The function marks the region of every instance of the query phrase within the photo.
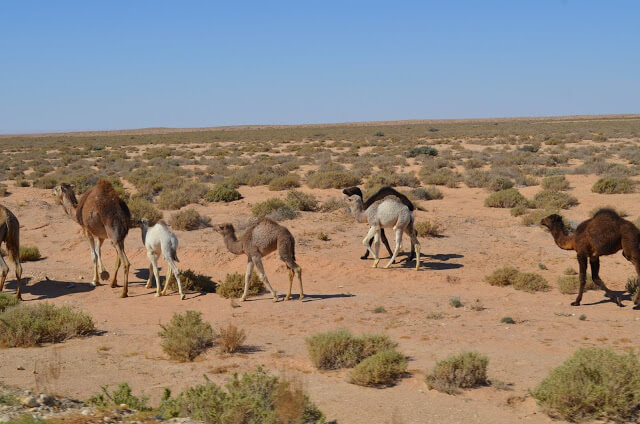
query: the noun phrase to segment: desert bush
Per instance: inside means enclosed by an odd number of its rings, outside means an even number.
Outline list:
[[[410,198],[417,200],[434,200],[441,199],[444,197],[442,192],[438,188],[433,186],[422,188],[423,187],[412,189],[409,193]]]
[[[512,188],[514,184],[509,178],[500,176],[491,179],[488,184],[487,187],[488,190],[496,192]]]
[[[310,176],[307,181],[307,185],[312,188],[328,189],[329,188],[344,188],[359,185],[361,181],[357,175],[349,171],[337,170],[329,170],[325,171],[317,171]]]
[[[543,291],[548,289],[548,283],[543,277],[535,273],[521,272],[516,268],[509,266],[497,269],[491,274],[485,277],[485,281],[491,285],[498,286],[506,286],[510,285],[519,290],[530,292]]]
[[[537,210],[532,210],[525,214],[521,215],[521,225],[526,226],[539,225],[540,221],[545,217],[553,213],[560,212],[557,210],[547,210],[535,209]]]
[[[557,282],[559,291],[564,294],[574,294],[578,293],[579,289],[579,277],[576,275],[566,275],[558,278]],[[595,290],[598,288],[593,281],[591,275],[587,275],[585,287],[585,291],[591,290]]]
[[[277,209],[266,216],[266,217],[276,221],[281,221],[293,219],[297,218],[300,214],[287,205]]]
[[[131,219],[132,223],[137,224],[141,218],[146,218],[149,222],[149,226],[155,225],[164,215],[150,202],[142,196],[133,196],[126,200],[126,202],[131,213]]]
[[[453,188],[457,187],[457,183],[461,180],[461,176],[454,171],[448,168],[439,168],[437,169],[431,166],[424,166],[419,172],[420,177],[425,184],[438,185],[445,185],[448,187]]]
[[[529,206],[529,202],[518,190],[514,188],[504,190],[500,191],[490,194],[484,201],[484,205],[488,207],[501,208],[512,208],[521,205],[527,207]]]
[[[434,368],[426,377],[426,382],[429,388],[450,394],[456,394],[460,388],[472,388],[478,386],[487,384],[487,379],[486,370],[488,363],[488,358],[476,352],[464,352],[458,355],[452,356],[444,360],[437,362]]]
[[[169,323],[165,325],[160,324],[162,330],[158,334],[162,339],[161,345],[163,350],[171,359],[183,362],[191,361],[206,350],[209,347],[213,345],[214,335],[211,325],[201,320],[201,312],[191,310],[187,310],[184,314],[175,313]]]
[[[19,253],[19,258],[21,262],[32,261],[36,261],[40,259],[41,255],[38,247],[32,246],[20,246]]]
[[[639,418],[640,404],[640,377],[637,372],[640,362],[637,355],[632,352],[618,354],[610,349],[591,348],[579,350],[561,365],[553,370],[531,393],[543,410],[552,416],[572,421],[583,421],[597,419],[625,422],[635,421]]]
[[[557,174],[555,175],[551,175],[543,178],[541,185],[543,190],[552,190],[556,191],[569,190],[570,186],[569,182],[563,174]]]
[[[318,201],[314,195],[306,193],[296,190],[290,190],[287,194],[285,200],[285,204],[294,210],[303,211],[314,211],[318,210]]]
[[[473,169],[465,173],[464,180],[465,184],[470,188],[474,188],[487,187],[491,179],[491,174],[485,171],[478,169]]]
[[[511,215],[516,217],[521,216],[527,213],[529,209],[524,205],[521,204],[511,208],[510,213]]]
[[[269,190],[274,191],[278,191],[291,189],[295,188],[300,187],[300,179],[298,175],[294,174],[288,174],[288,175],[277,177],[271,180],[268,186]]]
[[[553,210],[560,209],[567,209],[578,204],[578,200],[574,197],[562,191],[548,190],[544,190],[534,195],[533,204],[536,208],[541,209]]]
[[[417,232],[418,236],[423,237],[436,237],[442,235],[442,227],[440,223],[436,221],[427,220],[425,221],[415,223],[415,229]]]
[[[119,406],[122,404],[126,404],[128,408],[139,411],[147,411],[153,409],[147,405],[149,398],[145,396],[140,398],[132,394],[132,390],[129,384],[125,382],[118,384],[118,388],[110,393],[108,389],[108,385],[101,386],[101,392],[90,397],[87,401],[87,403],[99,408],[106,408],[114,406]]]
[[[320,211],[325,212],[331,212],[335,211],[339,209],[346,208],[348,204],[344,198],[340,198],[332,197],[321,204]]]
[[[636,182],[626,177],[606,177],[598,180],[592,187],[591,191],[595,193],[606,194],[610,194],[631,193],[635,192],[635,188]]]
[[[218,285],[217,292],[220,296],[227,298],[239,298],[243,295],[245,274],[237,273],[226,274],[225,280]],[[252,273],[249,286],[248,295],[253,296],[262,293],[267,289],[257,274]]]
[[[349,382],[355,384],[363,386],[388,386],[393,384],[406,372],[407,366],[407,361],[404,356],[395,350],[384,350],[366,358],[355,366],[348,376]]]
[[[279,209],[287,206],[285,202],[281,199],[277,198],[270,198],[262,202],[259,202],[254,204],[251,209],[252,213],[255,217],[262,218],[270,214]]]
[[[437,156],[438,152],[436,148],[429,146],[417,146],[419,147],[414,147],[405,152],[405,156],[409,158],[413,158],[421,155],[432,156]]]
[[[317,369],[334,369],[354,367],[364,359],[382,351],[395,349],[397,344],[391,341],[387,336],[381,335],[364,335],[358,338],[354,337],[347,329],[340,329],[339,330],[323,333],[319,333],[306,339],[307,348],[313,364]]]
[[[20,305],[6,308],[0,315],[0,346],[9,347],[26,347],[35,346],[42,343],[58,343],[71,338],[91,334],[96,330],[91,316],[67,306],[57,307],[48,303],[40,303],[33,305]]]
[[[207,202],[230,202],[238,200],[242,197],[240,193],[233,184],[227,183],[219,183],[205,193],[204,198]]]
[[[235,373],[226,385],[226,392],[214,383],[208,380],[202,385],[190,387],[174,398],[170,398],[170,392],[166,391],[159,409],[160,415],[166,419],[178,417],[188,417],[210,424],[234,424],[238,423],[257,424],[297,423],[304,424],[322,424],[326,422],[323,414],[309,399],[302,389],[298,385],[271,375],[259,367],[255,372],[245,373],[240,377]]]
[[[639,288],[638,278],[637,276],[633,276],[628,278],[625,286],[625,290],[630,294],[633,300]]]
[[[160,209],[169,210],[176,210],[181,208],[186,205],[199,202],[203,197],[207,191],[206,187],[202,184],[191,182],[185,182],[182,186],[174,189],[163,189],[157,199],[157,204]]]
[[[211,219],[208,217],[202,216],[194,209],[190,208],[174,213],[169,220],[169,225],[173,228],[179,230],[184,230],[188,231],[195,230],[209,226]]]
[[[399,173],[388,171],[387,172],[375,173],[367,180],[365,187],[368,191],[374,188],[379,188],[383,186],[402,186],[417,187],[421,184],[413,173]]]
[[[224,328],[220,328],[215,335],[218,343],[218,347],[221,353],[228,353],[230,354],[236,352],[242,345],[246,339],[246,335],[245,331],[231,324]]]
[[[58,179],[52,176],[42,176],[44,177],[37,178],[33,183],[33,187],[43,189],[53,189],[56,185],[60,184],[59,183]]]
[[[207,292],[212,293],[216,291],[216,283],[211,278],[211,277],[196,273],[196,272],[190,269],[180,271],[180,277],[183,290],[187,291]],[[166,283],[170,290],[177,290],[177,282],[173,272]]]
[[[0,293],[0,313],[1,313],[6,309],[10,307],[18,305],[20,301],[16,298],[16,296],[5,293]]]

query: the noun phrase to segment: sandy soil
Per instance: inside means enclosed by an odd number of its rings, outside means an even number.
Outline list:
[[[640,312],[632,310],[628,296],[623,309],[604,299],[602,292],[586,292],[581,308],[569,306],[575,295],[561,295],[554,284],[567,267],[578,267],[573,253],[557,249],[550,235],[537,226],[525,227],[505,209],[484,208],[485,190],[464,188],[443,190],[445,199],[419,203],[426,211],[417,211],[417,219],[437,219],[445,228],[443,237],[422,240],[424,260],[419,273],[400,264],[388,269],[370,269],[371,262],[358,259],[363,252],[360,241],[368,229],[343,213],[304,213],[301,218],[285,223],[296,237],[298,261],[303,271],[306,300],[273,303],[266,294],[233,307],[231,302],[214,294],[191,293],[181,302],[177,294],[155,299],[153,290],[144,288],[148,265],[138,229],[132,229],[125,243],[131,265],[130,298],[119,299],[120,288],[90,287],[91,265],[89,250],[77,224],[69,219],[47,190],[16,188],[2,202],[20,218],[22,245],[37,245],[45,258],[23,265],[29,282],[24,292],[25,301],[75,306],[93,315],[101,335],[36,348],[0,350],[0,382],[84,399],[98,391],[100,385],[129,381],[136,393],[145,392],[156,404],[164,386],[176,391],[203,381],[203,374],[220,383],[232,372],[254,369],[259,363],[276,373],[300,379],[314,402],[333,420],[343,423],[515,423],[537,423],[553,421],[540,411],[528,393],[552,369],[581,347],[609,345],[618,350],[639,347]],[[345,382],[346,371],[319,372],[312,367],[306,351],[305,336],[342,327],[357,333],[386,333],[399,343],[399,350],[408,356],[410,375],[393,388],[377,389],[359,387]],[[176,363],[168,360],[160,348],[159,323],[167,322],[174,313],[192,309],[200,311],[215,328],[231,322],[247,331],[250,350],[222,358],[213,349],[192,363]],[[489,378],[509,384],[508,391],[486,386],[453,396],[427,389],[423,376],[439,359],[471,348],[489,356]],[[232,271],[244,272],[247,258],[227,252],[220,237],[211,228],[190,232],[176,232],[180,240],[179,266],[212,276],[217,282]],[[613,204],[636,217],[638,195],[599,195],[589,192],[595,176],[568,176],[580,205],[565,213],[568,218],[582,221],[595,206]],[[482,279],[494,269],[507,265],[542,274],[555,288],[535,295],[487,285]],[[249,218],[250,204],[275,195],[264,188],[240,188],[244,198],[234,203],[194,206],[214,222],[229,221],[239,223]],[[619,254],[601,259],[601,275],[613,290],[624,290],[625,279],[633,273],[633,267]],[[273,254],[264,261],[268,277],[281,296],[286,289],[287,275],[283,264]],[[487,307],[484,311],[449,307],[449,299],[458,295],[466,306],[478,299]],[[104,262],[112,272],[116,252],[105,243]],[[315,190],[320,199],[341,195],[340,190]],[[499,322],[503,316],[512,316],[518,323],[510,326]],[[539,186],[520,190],[529,197],[540,190]],[[331,240],[319,241],[315,235],[323,230]],[[10,279],[7,292],[15,291],[15,281]],[[372,312],[378,305],[387,309],[385,313]]]

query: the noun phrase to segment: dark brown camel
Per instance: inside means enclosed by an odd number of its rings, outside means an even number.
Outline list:
[[[363,209],[366,210],[375,202],[389,196],[395,196],[413,212],[415,207],[411,201],[403,194],[389,186],[385,186],[381,188],[374,194],[364,201],[362,192],[360,188],[355,186],[343,189],[343,193],[349,197],[353,195],[358,195],[363,201]],[[385,246],[390,256],[392,257],[393,253],[385,234],[384,229],[381,229],[381,240]],[[412,248],[407,261],[412,261],[415,257],[415,252]],[[369,255],[369,249],[367,249],[361,259],[367,259]],[[369,241],[369,247],[373,243],[373,239]]]
[[[129,231],[131,215],[126,203],[117,194],[109,181],[100,179],[95,186],[83,194],[79,201],[77,201],[71,185],[63,184],[54,188],[53,193],[59,200],[63,206],[66,213],[82,227],[83,232],[89,243],[94,267],[94,274],[92,282],[94,286],[100,285],[98,278],[98,269],[100,269],[100,277],[104,280],[109,279],[109,273],[105,271],[102,262],[100,249],[105,239],[111,239],[117,252],[116,269],[110,287],[117,287],[117,273],[122,262],[124,269],[124,283],[121,297],[128,297],[128,275],[130,264],[124,250],[124,240]],[[94,238],[98,238],[98,245],[96,246]]]
[[[19,237],[19,222],[15,215],[8,209],[0,204],[0,244],[4,241],[9,258],[14,264],[14,269],[17,281],[17,288],[16,295],[17,299],[21,299],[21,278],[22,268],[20,262],[20,256],[19,252],[20,248]],[[6,278],[9,271],[9,268],[0,254],[0,268],[3,270],[0,278],[0,292],[3,291]]]
[[[599,256],[612,255],[622,249],[624,257],[634,264],[636,272],[640,279],[640,231],[633,223],[620,217],[615,211],[608,209],[601,209],[591,218],[581,223],[577,228],[574,234],[568,236],[561,216],[554,214],[542,219],[540,224],[548,228],[551,232],[557,245],[564,250],[576,250],[579,264],[579,272],[580,286],[577,298],[571,305],[580,306],[586,281],[587,259],[590,262],[593,282],[606,292],[606,296],[615,301],[618,305],[622,306],[619,298],[615,293],[608,289],[599,275]],[[637,293],[633,301],[637,307],[639,303],[639,297]]]

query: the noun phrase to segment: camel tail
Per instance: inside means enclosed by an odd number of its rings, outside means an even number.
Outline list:
[[[173,251],[175,252],[172,252],[172,257],[173,261],[178,262],[180,262],[177,256],[177,252]]]
[[[420,211],[426,212],[427,210],[427,209],[421,206],[417,206],[416,209]]]

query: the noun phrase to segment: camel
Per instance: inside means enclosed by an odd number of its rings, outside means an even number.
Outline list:
[[[0,244],[4,241],[9,258],[13,262],[17,283],[17,287],[16,298],[21,300],[21,281],[22,267],[20,262],[19,221],[11,211],[0,204]],[[0,278],[0,292],[3,291],[6,278],[10,268],[0,254],[0,266],[2,269],[2,275]]]
[[[166,294],[172,272],[176,279],[181,300],[185,300],[181,285],[179,271],[174,262],[179,262],[177,255],[178,239],[165,222],[161,220],[149,228],[147,219],[140,219],[142,240],[147,251],[147,255],[150,261],[149,277],[145,288],[151,288],[154,274],[156,281],[156,298]],[[161,254],[167,263],[168,267],[164,289],[161,293],[161,282],[158,271],[157,260]]]
[[[404,204],[408,207],[410,211],[414,211],[415,207],[411,201],[403,194],[389,186],[384,186],[366,200],[363,205],[363,209],[365,210],[375,202],[383,199],[388,196],[396,196]],[[355,186],[343,189],[343,193],[348,196],[359,195],[362,200],[363,196],[361,189]],[[392,251],[383,228],[380,233],[382,242],[385,246],[390,256],[392,256]],[[411,250],[407,261],[411,261],[415,258],[415,254],[413,250]],[[366,249],[364,255],[361,256],[361,259],[367,259],[369,256],[369,249]],[[371,239],[369,244],[373,243],[373,239]]]
[[[284,299],[285,301],[290,299],[294,273],[297,277],[300,289],[300,301],[304,298],[303,286],[301,276],[302,269],[295,261],[295,241],[293,236],[287,228],[268,218],[263,218],[252,223],[238,240],[233,225],[229,223],[225,223],[214,225],[214,230],[223,236],[224,242],[229,251],[238,255],[243,253],[247,255],[248,261],[245,279],[244,291],[241,300],[245,302],[254,265],[260,277],[267,286],[273,297],[274,302],[278,302],[278,298],[267,278],[262,263],[262,257],[277,249],[279,258],[284,262],[288,269],[289,275],[289,288],[288,293]]]
[[[124,239],[128,233],[130,225],[131,214],[126,204],[117,194],[109,181],[100,179],[95,186],[83,194],[78,202],[71,184],[62,184],[53,188],[53,194],[63,206],[65,213],[81,226],[83,232],[89,243],[94,267],[94,273],[91,286],[101,285],[98,279],[98,269],[102,280],[109,280],[109,274],[104,268],[101,256],[101,247],[105,239],[109,238],[113,243],[117,253],[116,268],[110,287],[117,287],[117,274],[121,264],[124,268],[124,282],[121,297],[124,298],[128,296],[128,275],[130,263],[124,250]],[[96,237],[99,244],[94,243]]]
[[[364,209],[362,198],[357,195],[353,195],[348,198],[352,214],[358,222],[368,222],[370,229],[363,242],[374,258],[374,262],[372,267],[376,268],[380,260],[378,256],[380,231],[383,228],[393,227],[396,238],[396,245],[390,261],[384,268],[388,268],[394,261],[401,246],[403,232],[405,232],[411,237],[412,247],[416,254],[416,272],[419,268],[420,264],[420,246],[414,226],[414,219],[408,207],[397,198],[393,196],[388,196],[381,200],[376,201],[366,209]],[[371,250],[369,243],[373,237],[375,250]]]
[[[622,306],[619,297],[606,287],[599,275],[599,256],[612,255],[622,249],[624,257],[634,264],[636,272],[640,279],[640,232],[634,224],[620,217],[615,211],[608,209],[601,209],[591,218],[581,223],[573,234],[568,236],[561,216],[553,214],[542,219],[540,224],[550,230],[556,244],[563,250],[576,250],[579,264],[579,272],[580,286],[577,298],[571,305],[580,306],[586,281],[587,259],[591,266],[592,278],[595,284],[606,292],[606,296],[615,301],[618,306]],[[633,301],[637,307],[640,302],[637,293]]]

